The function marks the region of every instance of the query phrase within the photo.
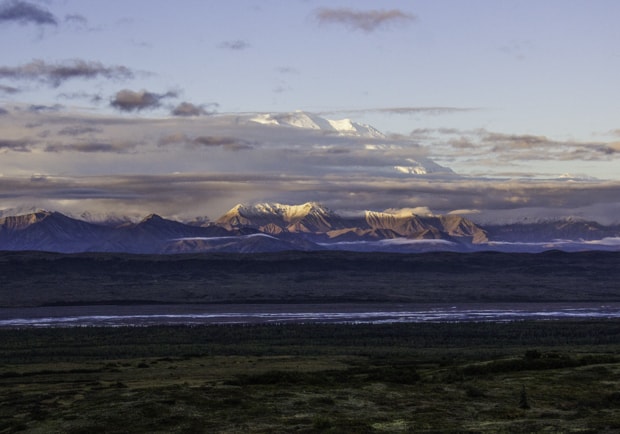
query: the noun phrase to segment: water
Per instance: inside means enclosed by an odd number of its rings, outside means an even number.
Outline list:
[[[375,323],[457,322],[474,321],[497,322],[529,320],[582,319],[607,319],[620,318],[620,303],[528,303],[444,304],[385,304],[373,303],[359,304],[344,303],[340,304],[238,304],[204,305],[126,305],[76,306],[21,308],[0,308],[0,327],[45,327],[191,325],[213,324],[296,323]]]

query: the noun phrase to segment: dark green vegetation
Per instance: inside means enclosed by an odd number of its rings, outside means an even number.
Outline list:
[[[0,330],[0,432],[68,433],[175,432],[341,433],[422,432],[619,432],[620,424],[620,321],[551,322],[359,325],[318,324],[124,328],[95,328]]]
[[[327,302],[350,301],[430,302],[599,301],[620,301],[620,252],[597,252],[565,253],[553,251],[536,254],[478,253],[460,254],[456,253],[396,254],[337,252],[294,252],[254,255],[227,254],[177,255],[76,254],[70,255],[30,252],[0,253],[0,306],[21,306],[112,303],[182,303]]]

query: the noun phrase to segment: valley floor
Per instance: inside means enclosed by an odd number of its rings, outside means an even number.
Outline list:
[[[316,324],[124,327],[100,328],[4,329],[0,331],[0,433],[123,433],[127,432],[228,433],[316,433],[479,432],[617,432],[620,428],[620,320],[538,322],[353,325]]]

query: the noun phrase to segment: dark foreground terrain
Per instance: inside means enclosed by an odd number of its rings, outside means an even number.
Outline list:
[[[248,255],[236,254],[158,255],[102,254],[77,254],[73,255],[33,252],[0,252],[0,307],[85,304],[214,303],[268,303],[399,302],[453,303],[476,302],[529,302],[620,301],[620,252],[593,252],[571,253],[553,251],[538,254],[496,253],[446,253],[406,254],[331,252],[293,252]]]
[[[620,321],[576,321],[363,325],[303,324],[276,325],[174,326],[102,328],[0,329],[0,433],[117,433],[138,432],[161,433],[291,433],[506,432],[550,432],[611,433],[620,431]]]
[[[620,433],[620,320],[582,320],[544,321],[364,324],[248,324],[240,325],[0,329],[0,433],[240,433],[254,433],[543,432]],[[100,254],[66,255],[30,252],[0,253],[0,303],[1,307],[115,304],[184,303],[264,303],[411,302],[415,303],[586,302],[620,302],[620,254],[610,252],[518,254],[486,253],[459,254],[443,253],[407,255],[325,252],[254,255],[188,255],[166,256]]]

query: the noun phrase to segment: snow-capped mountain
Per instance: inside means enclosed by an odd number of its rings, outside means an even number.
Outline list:
[[[349,119],[331,120],[309,112],[298,111],[290,113],[268,113],[249,115],[244,118],[245,125],[256,124],[269,128],[272,135],[279,128],[287,129],[287,136],[297,143],[308,143],[308,148],[327,149],[340,143],[357,152],[361,153],[377,155],[376,161],[381,160],[385,162],[384,170],[403,175],[411,175],[415,176],[436,174],[445,175],[454,175],[453,171],[436,163],[413,149],[414,147],[408,148],[401,143],[395,143],[387,136],[372,126],[355,122]],[[295,135],[291,135],[291,130],[299,132],[300,138],[296,140]]]
[[[349,119],[333,120],[327,119],[317,115],[301,111],[291,112],[293,113],[269,114],[261,114],[251,117],[250,121],[265,125],[284,126],[316,130],[342,135],[348,135],[371,138],[385,138],[385,135],[373,127],[369,125],[354,122]]]
[[[285,205],[277,203],[264,203],[250,206],[238,204],[217,220],[216,224],[231,230],[240,227],[251,227],[266,233],[277,234],[284,232],[323,232],[342,227],[339,217],[330,210],[316,203],[311,202],[300,205]]]
[[[372,241],[401,238],[424,240],[444,240],[458,244],[462,242],[479,244],[487,240],[485,232],[470,221],[458,216],[419,216],[409,213],[398,213],[366,211],[357,215],[342,216],[317,203],[310,202],[302,205],[260,204],[251,206],[237,205],[215,222],[230,230],[246,227],[250,227],[265,233],[276,234],[290,238],[292,234],[302,235],[306,239],[321,243],[325,246],[330,243],[361,241]]]
[[[440,165],[426,158],[420,157],[416,158],[407,158],[399,165],[394,166],[394,169],[398,172],[405,174],[412,175],[443,174],[453,174],[454,172],[450,169]]]
[[[419,213],[412,209],[338,213],[314,201],[298,205],[288,205],[277,203],[264,203],[253,205],[237,205],[214,222],[193,225],[171,220],[152,214],[136,223],[130,222],[114,226],[93,223],[69,217],[58,212],[42,211],[0,218],[0,250],[33,250],[69,253],[86,252],[123,252],[147,254],[213,252],[272,252],[288,250],[334,250],[412,252],[433,251],[455,251],[466,252],[487,250],[536,252],[553,249],[572,251],[579,250],[605,250],[620,251],[620,226],[604,226],[597,223],[578,220],[549,221],[545,223],[481,226],[459,215],[434,215],[421,209]]]

